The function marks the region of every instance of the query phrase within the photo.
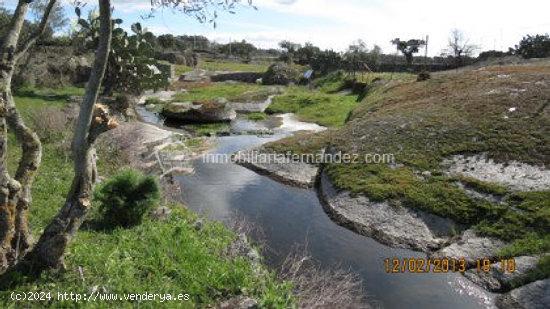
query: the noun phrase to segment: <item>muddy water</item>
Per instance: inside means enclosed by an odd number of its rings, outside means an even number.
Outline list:
[[[413,257],[426,257],[422,253],[392,248],[378,243],[372,239],[358,235],[333,223],[324,212],[314,190],[299,189],[281,184],[232,163],[218,164],[204,163],[199,159],[194,163],[195,171],[194,175],[177,177],[182,186],[183,199],[190,208],[214,220],[229,221],[234,217],[244,218],[262,230],[261,237],[267,248],[267,259],[270,264],[276,265],[296,246],[306,246],[311,256],[325,267],[340,267],[356,273],[363,281],[364,290],[371,302],[384,308],[491,308],[492,296],[474,285],[458,274],[386,274],[384,267],[384,259],[396,257],[408,258]],[[271,128],[275,134],[267,137],[261,137],[250,135],[237,135],[217,138],[216,148],[211,151],[218,154],[229,154],[284,137],[294,131],[306,128],[311,129],[319,129],[315,125],[300,123],[291,115],[286,115],[282,119],[278,119],[279,127]],[[249,128],[241,119],[231,127]]]

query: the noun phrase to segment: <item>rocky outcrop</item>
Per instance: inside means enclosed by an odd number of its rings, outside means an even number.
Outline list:
[[[332,184],[328,176],[323,172],[320,177],[319,195],[326,212],[339,224],[349,228],[358,233],[375,239],[382,243],[396,247],[413,249],[428,252],[438,249],[449,240],[449,236],[439,234],[433,226],[447,227],[444,229],[448,231],[454,228],[452,221],[434,216],[432,216],[403,207],[395,207],[386,202],[374,202],[363,196],[353,196],[350,192],[337,190]],[[431,222],[426,221],[429,216]]]
[[[465,176],[474,178],[478,180],[496,183],[506,186],[514,190],[523,191],[541,191],[550,189],[550,170],[540,167],[514,161],[507,162],[506,164],[493,162],[495,161],[488,158],[486,154],[480,154],[471,156],[457,155],[447,159],[442,164],[447,167],[448,174]]]
[[[167,102],[173,99],[171,98],[177,93],[174,91],[159,91],[155,92],[151,91],[145,91],[143,95],[139,98],[137,103],[140,104],[146,104],[147,100],[150,99],[157,100],[161,102]]]
[[[249,113],[264,112],[271,103],[274,96],[269,96],[266,100],[259,102],[231,102],[227,103],[237,112],[242,113]]]
[[[180,82],[210,82],[210,76],[207,71],[199,69],[194,70],[186,73],[180,76],[179,79]]]
[[[510,292],[496,298],[496,306],[503,309],[514,309],[518,308],[531,309],[543,309],[550,308],[550,279],[537,281],[513,290]]]
[[[241,151],[235,154],[233,158],[234,162],[240,165],[250,169],[260,174],[265,175],[279,182],[304,188],[309,188],[314,186],[316,177],[318,172],[318,166],[313,165],[302,162],[292,161],[280,154],[266,153],[259,149],[252,149],[254,150]]]
[[[470,229],[464,232],[460,238],[460,239],[432,254],[432,257],[437,258],[453,258],[457,259],[464,258],[468,264],[471,266],[475,265],[477,260],[482,259],[489,259],[493,260],[497,258],[497,253],[506,246],[506,243],[496,238],[482,237],[477,235],[474,230]]]
[[[184,103],[177,102],[175,103],[170,103],[165,106],[162,111],[163,116],[170,119],[191,123],[204,123],[229,122],[237,117],[236,113],[229,104],[222,102],[182,102]]]
[[[19,85],[24,84],[39,87],[53,88],[77,84],[82,84],[88,81],[91,72],[92,54],[77,55],[71,47],[40,46],[28,53],[20,63],[14,79],[14,84]]]
[[[174,52],[164,52],[162,53],[160,52],[155,55],[156,59],[163,60],[168,62],[172,64],[183,65],[187,65],[188,62],[186,58],[183,54]]]
[[[505,270],[507,265],[503,265],[499,262],[492,265],[489,272],[480,272],[476,269],[470,269],[464,273],[465,277],[475,283],[492,292],[506,292],[510,290],[513,282],[520,282],[526,278],[528,272],[536,268],[540,259],[539,257],[525,256],[514,258],[515,264],[515,270],[512,272]]]

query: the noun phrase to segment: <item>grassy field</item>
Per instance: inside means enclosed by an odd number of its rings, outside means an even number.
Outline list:
[[[270,64],[268,63],[246,63],[229,61],[221,60],[217,60],[215,61],[200,61],[199,68],[204,70],[211,71],[231,71],[254,72],[266,72]]]
[[[175,65],[175,73],[177,77],[178,77],[188,72],[193,71],[193,68],[185,65]]]
[[[415,208],[450,218],[476,230],[483,235],[492,236],[511,242],[511,246],[503,251],[502,255],[536,254],[550,251],[550,191],[536,192],[515,192],[498,184],[460,177],[446,176],[441,169],[442,160],[455,154],[484,153],[498,162],[518,161],[531,164],[549,166],[550,143],[547,131],[550,121],[547,110],[550,89],[537,87],[537,82],[550,81],[550,66],[496,67],[484,70],[435,74],[430,81],[418,82],[406,75],[394,75],[394,79],[378,83],[355,108],[343,128],[317,135],[299,138],[289,138],[266,146],[277,151],[313,152],[330,145],[345,153],[373,154],[392,154],[399,166],[395,167],[384,164],[335,164],[324,166],[337,187],[368,196],[372,200],[389,202],[396,206]],[[456,182],[461,182],[468,187],[480,192],[490,193],[503,199],[504,203],[498,204],[472,197],[458,186]],[[330,92],[338,88],[339,80],[335,78],[321,85],[323,91]],[[299,104],[286,104],[299,114]],[[431,177],[419,177],[423,171],[430,171]]]
[[[189,300],[183,303],[173,302],[164,303],[167,307],[190,308],[213,305],[234,295],[249,295],[259,300],[262,307],[283,307],[292,306],[293,300],[290,284],[278,282],[273,274],[266,272],[257,273],[245,258],[231,258],[225,253],[227,246],[235,239],[235,235],[220,224],[204,221],[203,229],[197,230],[193,226],[200,218],[178,205],[167,205],[174,209],[169,221],[163,222],[146,219],[144,223],[134,228],[108,231],[94,229],[92,224],[85,223],[68,249],[66,260],[66,271],[44,273],[40,278],[22,282],[13,290],[0,293],[0,301],[5,309],[24,306],[73,307],[76,303],[51,301],[41,302],[13,302],[10,298],[11,291],[28,292],[50,292],[56,296],[58,292],[90,293],[94,287],[112,293],[153,293],[190,294]],[[72,179],[72,162],[58,141],[44,143],[44,157],[33,188],[33,202],[30,214],[30,223],[36,237],[56,213],[63,203]],[[82,89],[66,89],[62,91],[32,91],[20,92],[15,101],[25,117],[35,109],[46,107],[63,107],[67,94],[82,94]],[[9,138],[9,166],[12,171],[20,154],[13,136]],[[107,303],[95,302],[80,304],[81,307],[98,307],[114,306],[131,307],[138,304],[124,301]],[[103,161],[99,160],[100,174],[105,176],[118,168],[116,160]],[[154,307],[160,304],[153,302],[143,302],[139,306]],[[96,212],[92,212],[88,221],[100,220]],[[113,154],[100,152],[98,157],[105,158]]]

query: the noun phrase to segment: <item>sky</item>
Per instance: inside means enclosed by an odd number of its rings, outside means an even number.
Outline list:
[[[201,24],[195,19],[170,9],[158,10],[153,18],[143,19],[150,9],[150,0],[112,0],[115,8],[114,15],[124,20],[124,27],[128,28],[133,23],[138,21],[149,30],[156,34],[171,33],[175,35],[190,34],[200,34],[221,43],[243,39],[263,48],[276,48],[279,41],[286,40],[301,43],[310,42],[322,48],[343,51],[355,40],[360,39],[364,41],[371,47],[375,44],[379,45],[387,54],[396,52],[390,41],[394,38],[408,39],[429,37],[428,55],[439,55],[446,47],[451,29],[459,29],[469,38],[471,43],[479,46],[478,51],[493,49],[506,50],[516,44],[525,34],[550,33],[550,0],[525,0],[521,1],[499,0],[296,0],[252,0],[256,10],[247,5],[238,6],[235,14],[219,12],[216,29],[210,24]],[[74,9],[66,1],[68,15],[74,17]],[[88,0],[87,8],[96,7],[96,1]],[[13,4],[16,0],[6,0],[7,5]]]

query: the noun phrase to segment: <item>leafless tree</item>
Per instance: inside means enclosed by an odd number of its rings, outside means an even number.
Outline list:
[[[453,29],[450,34],[448,41],[448,47],[446,51],[447,54],[452,56],[455,58],[457,66],[460,66],[464,64],[464,58],[471,56],[478,48],[475,44],[470,44],[469,40],[461,30],[457,29]]]

